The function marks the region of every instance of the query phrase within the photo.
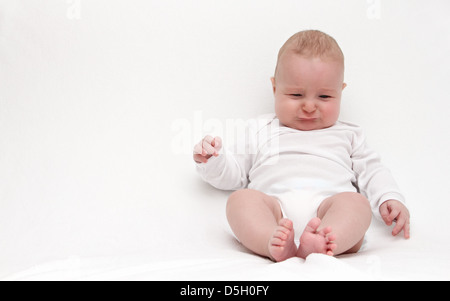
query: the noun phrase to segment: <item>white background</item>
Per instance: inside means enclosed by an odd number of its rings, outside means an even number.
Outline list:
[[[450,75],[450,2],[446,0],[322,0],[318,1],[296,0],[158,0],[145,1],[95,0],[0,0],[0,277],[46,262],[59,259],[138,254],[154,259],[195,258],[203,247],[211,245],[226,246],[232,239],[212,238],[227,233],[224,226],[217,231],[217,217],[223,220],[223,208],[227,193],[217,191],[203,184],[195,174],[189,149],[203,133],[204,122],[210,120],[248,119],[273,110],[273,100],[270,81],[279,49],[286,39],[299,30],[318,29],[334,36],[345,54],[346,68],[341,119],[359,124],[365,129],[370,145],[380,153],[406,195],[412,214],[412,235],[430,235],[434,241],[448,240],[449,185]],[[187,248],[184,252],[169,252],[179,247],[180,239]],[[185,144],[175,148],[182,134]]]

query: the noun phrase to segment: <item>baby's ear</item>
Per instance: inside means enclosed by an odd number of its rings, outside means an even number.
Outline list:
[[[343,83],[342,88],[343,91],[344,89],[347,85],[346,83],[345,83]]]
[[[273,93],[275,93],[276,90],[275,77],[271,77],[270,79],[272,84],[273,89]]]

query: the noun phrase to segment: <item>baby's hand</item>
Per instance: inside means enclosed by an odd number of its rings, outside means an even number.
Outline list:
[[[218,156],[219,152],[222,147],[222,141],[220,137],[215,137],[207,136],[201,140],[199,143],[195,145],[194,149],[194,153],[193,157],[195,162],[200,163],[206,163],[211,156]]]
[[[392,232],[394,236],[401,232],[403,230],[405,239],[406,238],[407,240],[410,236],[410,217],[408,209],[400,202],[396,200],[390,200],[383,202],[379,209],[382,217],[384,221],[388,226],[392,225],[393,220],[396,224]]]

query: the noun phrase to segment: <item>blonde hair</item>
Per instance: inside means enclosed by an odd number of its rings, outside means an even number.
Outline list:
[[[275,71],[275,76],[281,57],[287,52],[291,52],[309,58],[318,57],[322,59],[330,59],[340,61],[344,66],[344,56],[342,51],[335,39],[327,34],[317,30],[306,30],[298,32],[289,38],[280,49],[278,55],[277,63]]]

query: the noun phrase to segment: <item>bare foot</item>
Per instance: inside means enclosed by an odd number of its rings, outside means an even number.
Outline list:
[[[300,257],[305,259],[309,254],[314,253],[320,253],[329,255],[333,256],[333,251],[338,246],[332,242],[336,239],[335,235],[331,234],[332,228],[328,227],[318,231],[317,230],[321,223],[321,220],[316,217],[309,221],[305,229],[300,238],[300,244],[296,256]]]
[[[294,235],[293,224],[291,220],[283,218],[279,222],[277,228],[276,228],[272,237],[269,242],[269,252],[271,256],[271,259],[277,262],[283,261],[287,259],[295,256],[297,252],[297,247],[294,241]]]

